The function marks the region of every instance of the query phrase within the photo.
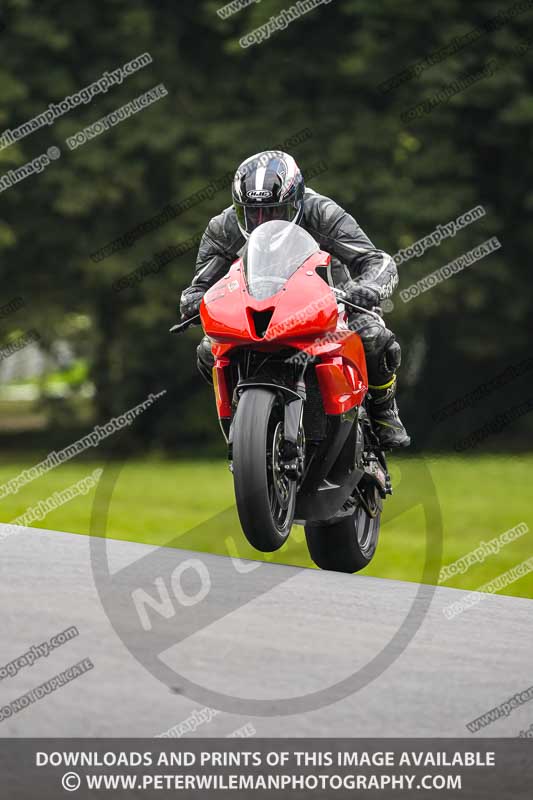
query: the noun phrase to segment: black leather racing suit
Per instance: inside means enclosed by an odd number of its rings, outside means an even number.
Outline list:
[[[351,279],[358,279],[369,284],[378,291],[381,300],[388,299],[399,282],[396,265],[392,257],[375,247],[353,217],[332,200],[307,188],[304,199],[304,210],[301,225],[317,242],[321,249],[332,255],[330,281],[333,286],[338,286]],[[225,274],[244,246],[245,240],[238,226],[234,208],[230,206],[210,221],[200,243],[194,278],[190,287],[185,290],[182,297],[199,295],[204,292]],[[401,351],[393,333],[381,322],[371,315],[360,312],[353,315],[349,326],[361,336],[365,351],[370,386],[377,389],[389,383],[400,363]],[[198,366],[202,374],[209,380],[214,362],[208,337],[204,337],[198,348]]]

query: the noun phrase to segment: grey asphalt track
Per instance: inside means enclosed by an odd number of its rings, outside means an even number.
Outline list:
[[[80,635],[0,682],[0,707],[5,705],[87,657],[95,664],[92,670],[0,722],[0,736],[139,737],[158,735],[189,719],[204,706],[156,679],[145,667],[153,641],[138,624],[132,627],[131,600],[127,592],[113,610],[114,628],[102,606],[91,565],[88,537],[48,531],[23,529],[0,543],[1,666],[74,624]],[[217,595],[217,619],[165,649],[162,659],[188,679],[216,691],[254,699],[289,698],[324,689],[366,665],[387,644],[404,619],[419,588],[418,584],[260,564],[236,564],[230,559],[163,548],[157,551],[158,564],[170,567],[185,556],[200,561],[225,592]],[[445,619],[442,609],[465,593],[440,587],[412,640],[384,672],[355,694],[322,708],[288,716],[259,716],[221,712],[186,735],[225,736],[248,724],[261,736],[358,736],[395,737],[516,736],[533,724],[533,699],[472,735],[465,724],[532,685],[533,641],[533,601],[502,596],[486,596],[480,603],[454,619]],[[109,558],[116,575],[147,564],[154,548],[128,542],[108,541]],[[239,590],[239,568],[264,589],[244,605],[234,602]],[[198,614],[213,601],[209,593],[196,607]],[[124,642],[136,644],[137,659]],[[180,615],[170,622],[179,633]]]

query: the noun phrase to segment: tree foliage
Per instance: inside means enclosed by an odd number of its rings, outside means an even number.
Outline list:
[[[169,450],[219,441],[212,395],[196,375],[194,351],[199,329],[174,340],[166,332],[175,319],[180,290],[190,281],[196,255],[192,249],[131,288],[116,292],[113,284],[161,251],[194,235],[231,200],[227,186],[106,259],[96,261],[91,254],[173,203],[179,203],[228,172],[249,154],[274,146],[307,127],[313,134],[292,151],[304,172],[323,158],[329,167],[310,184],[347,207],[376,244],[392,254],[481,203],[487,216],[399,268],[402,289],[492,236],[500,238],[501,249],[410,302],[403,303],[398,292],[387,320],[402,342],[401,402],[405,421],[421,446],[441,447],[527,396],[531,372],[439,426],[432,418],[434,411],[529,355],[533,317],[529,255],[532,249],[533,163],[531,158],[533,110],[531,26],[533,7],[495,25],[476,40],[387,93],[379,87],[384,81],[512,7],[499,0],[405,2],[336,0],[319,6],[259,44],[242,49],[238,39],[290,6],[289,0],[260,0],[224,21],[216,12],[222,0],[200,0],[190,3],[109,0],[94,3],[6,0],[0,34],[0,131],[14,128],[144,52],[151,53],[154,63],[17,143],[0,150],[0,176],[57,146],[62,155],[45,170],[0,193],[0,262],[3,303],[20,294],[28,302],[23,312],[1,322],[4,339],[14,328],[37,329],[46,343],[65,335],[66,319],[83,318],[91,324],[71,336],[77,350],[87,356],[95,388],[95,419],[116,415],[164,387],[169,391],[157,412],[140,418],[135,433],[143,441]],[[71,152],[67,138],[161,82],[169,95]],[[416,120],[406,123],[401,114],[449,85],[483,71],[490,62],[492,74],[470,85]],[[500,437],[499,442],[531,441],[532,421],[525,415]]]

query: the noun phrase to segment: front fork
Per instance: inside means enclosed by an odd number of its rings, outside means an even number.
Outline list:
[[[304,398],[303,396],[286,401],[284,411],[284,423],[283,434],[284,440],[282,449],[284,461],[283,468],[289,480],[296,481],[300,483],[304,473],[305,467],[305,438],[303,428],[303,420]],[[305,396],[305,387],[302,388]]]
[[[246,379],[239,382],[235,390],[234,399],[251,387],[262,387],[274,391],[283,396],[284,404],[283,439],[281,448],[282,468],[289,480],[300,483],[305,469],[305,438],[303,430],[303,417],[304,403],[306,398],[304,381],[299,381],[294,389],[250,379]],[[220,420],[228,445],[228,455],[231,471],[232,467],[233,419]]]

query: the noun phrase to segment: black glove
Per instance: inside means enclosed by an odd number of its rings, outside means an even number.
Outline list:
[[[182,292],[180,303],[180,308],[181,320],[185,321],[197,315],[199,312],[201,302],[206,290],[199,287],[190,286]]]
[[[342,288],[346,295],[346,299],[353,304],[369,309],[380,304],[380,296],[379,291],[375,285],[365,283],[354,280],[346,282]]]

